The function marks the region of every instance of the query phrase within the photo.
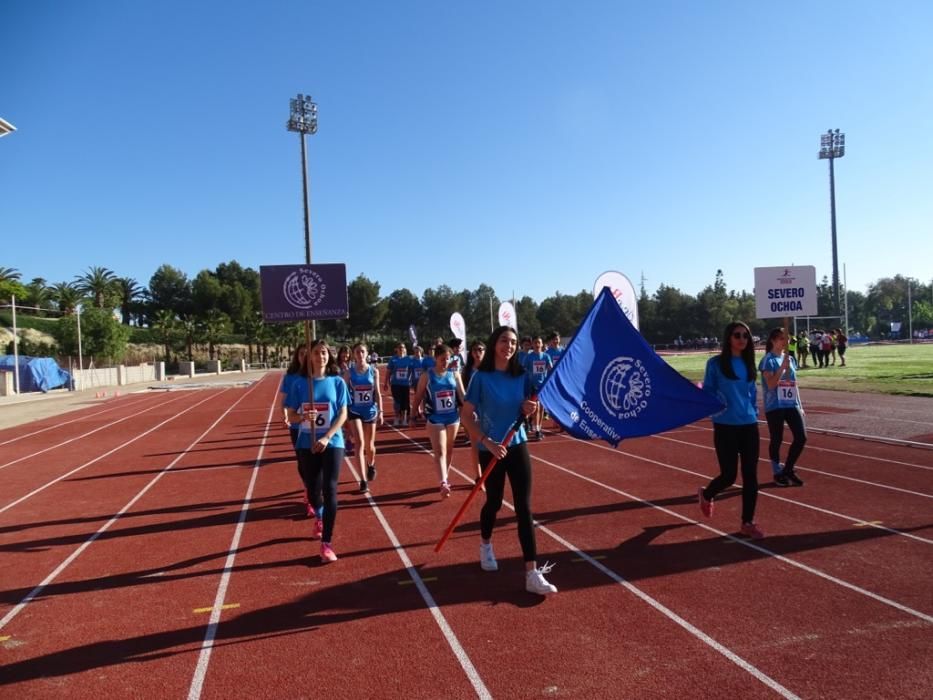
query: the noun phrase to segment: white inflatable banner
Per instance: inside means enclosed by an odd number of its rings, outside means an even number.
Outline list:
[[[466,332],[465,321],[462,315],[458,312],[454,312],[450,318],[450,328],[453,335],[461,340],[465,345],[466,341]]]
[[[511,302],[502,302],[498,310],[498,321],[501,326],[510,326],[517,334],[517,314]]]
[[[615,271],[606,271],[598,277],[594,285],[594,298],[598,297],[603,287],[609,287],[613,296],[626,316],[635,328],[639,329],[637,299],[634,287],[629,279],[622,273]]]

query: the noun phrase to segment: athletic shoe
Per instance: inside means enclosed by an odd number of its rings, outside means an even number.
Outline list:
[[[403,419],[400,426],[406,428],[409,427],[409,421],[406,417],[406,419]]]
[[[545,579],[544,575],[550,572],[554,565],[546,563],[540,567],[531,570],[526,573],[525,584],[526,591],[540,595],[548,595],[557,593],[558,589],[552,584]]]
[[[765,538],[763,531],[754,523],[743,523],[741,527],[741,534],[742,534],[756,540]]]
[[[395,427],[399,427],[400,423],[399,419],[397,418],[396,417],[393,421],[392,426]]]
[[[367,468],[367,477],[366,477],[368,481],[372,481],[376,479],[377,473],[374,464],[370,464]]]
[[[364,494],[365,494],[369,492],[368,484],[366,480],[361,480],[359,483],[359,493]]]
[[[480,562],[482,570],[487,571],[498,571],[498,564],[495,557],[491,543],[480,543]]]
[[[313,528],[312,533],[312,537],[315,539],[319,539],[322,537],[324,528],[323,520],[320,518],[316,518]]]
[[[312,504],[308,503],[306,506],[306,517],[310,518],[317,516],[316,510]]]
[[[704,489],[700,488],[698,492],[698,500],[701,512],[707,518],[711,518],[713,513],[713,503],[711,500],[707,500],[704,495]]]
[[[789,487],[791,484],[788,476],[783,473],[778,473],[774,475],[774,481],[778,486],[785,487]]]
[[[538,428],[535,432],[535,440],[537,441],[541,441],[543,437],[542,435],[542,431]]]
[[[322,562],[325,563],[337,561],[338,557],[331,547],[330,543],[322,542],[321,547],[321,554],[320,554]]]
[[[440,485],[440,493],[441,497],[445,498],[449,498],[451,494],[451,487],[447,481],[442,481]]]
[[[795,486],[803,486],[804,482],[799,478],[794,470],[787,472],[786,475],[787,479]]]

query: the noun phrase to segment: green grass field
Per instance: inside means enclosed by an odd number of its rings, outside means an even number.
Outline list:
[[[822,369],[805,368],[799,372],[798,380],[801,387],[844,391],[927,396],[933,396],[933,343],[919,344],[875,344],[850,346],[846,354],[846,367],[841,367],[837,357],[837,365]],[[702,381],[705,364],[709,354],[664,355],[664,359],[673,367],[693,381]],[[757,353],[758,360],[763,356],[763,350]]]

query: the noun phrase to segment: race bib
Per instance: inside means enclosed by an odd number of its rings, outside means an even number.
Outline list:
[[[373,387],[370,385],[365,385],[361,386],[353,386],[353,403],[356,405],[363,405],[370,404],[373,400]]]
[[[435,412],[439,414],[448,413],[452,412],[456,410],[455,393],[453,390],[438,390],[434,396],[434,402]]]
[[[547,371],[547,363],[544,361],[538,361],[536,360],[532,362],[533,368],[533,374],[540,376],[546,375]]]
[[[312,408],[318,412],[314,417],[313,431],[315,435],[320,435],[327,431],[331,426],[330,403],[315,403]],[[311,416],[312,404],[308,403],[303,403],[302,408],[306,417],[301,426],[302,432],[312,432],[312,427]]]
[[[396,378],[400,380],[406,380],[408,377],[408,370],[403,368],[404,369],[396,369],[395,374]]]
[[[796,382],[787,380],[783,380],[778,383],[777,389],[778,405],[781,407],[796,407],[797,403],[797,393]]]

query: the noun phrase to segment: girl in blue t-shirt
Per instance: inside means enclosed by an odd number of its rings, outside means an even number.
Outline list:
[[[551,358],[544,350],[544,341],[539,335],[532,340],[532,349],[525,354],[523,364],[525,371],[531,376],[534,388],[536,392],[540,389],[553,366]],[[544,407],[540,403],[532,419],[535,438],[539,442],[542,438],[542,427],[544,412]]]
[[[422,375],[428,369],[433,367],[433,357],[430,363],[426,363],[423,349],[418,344],[412,347],[411,366],[411,387],[413,391],[416,390]],[[411,406],[411,418],[413,423],[424,418],[424,407],[414,402]]]
[[[316,491],[309,494],[315,508],[324,505],[323,519],[316,519],[314,534],[321,537],[321,560],[326,563],[338,560],[331,545],[337,510],[337,486],[340,467],[344,457],[344,443],[341,428],[346,419],[349,399],[346,383],[338,375],[338,367],[325,341],[317,340],[310,345],[306,359],[306,373],[295,380],[286,399],[289,421],[301,423],[296,445],[301,472],[306,483],[314,483],[317,478],[322,480],[323,499]]]
[[[480,446],[480,464],[485,469],[495,457],[496,462],[486,480],[486,502],[481,511],[480,565],[484,571],[494,571],[498,569],[491,542],[497,512],[501,509],[506,475],[511,485],[521,547],[526,570],[525,581],[526,591],[542,595],[556,593],[557,589],[543,576],[551,570],[551,564],[537,568],[535,535],[531,507],[531,466],[523,423],[506,446],[502,442],[519,415],[530,416],[537,408],[537,401],[528,400],[532,393],[530,379],[519,364],[516,354],[518,340],[514,330],[507,326],[500,326],[490,335],[485,356],[471,379],[461,412],[461,419],[472,440]]]
[[[741,460],[742,486],[742,501],[741,532],[754,539],[764,538],[764,534],[754,521],[758,490],[757,465],[759,454],[759,435],[757,417],[756,369],[753,343],[749,327],[743,322],[732,322],[726,326],[720,354],[710,358],[706,365],[703,389],[721,399],[727,408],[712,417],[714,430],[714,445],[721,473],[705,487],[699,489],[699,506],[704,517],[712,517],[714,498],[734,483],[737,475],[737,462]]]
[[[485,344],[481,341],[474,341],[470,346],[470,351],[465,364],[464,368],[461,373],[461,378],[465,392],[473,375],[484,357],[486,349]],[[479,463],[479,446],[471,437],[470,442],[470,471],[476,474],[476,482],[482,477],[482,469]]]
[[[393,399],[394,414],[393,427],[408,427],[410,408],[410,393],[411,359],[407,355],[407,350],[404,343],[399,343],[395,349],[395,354],[387,363],[386,376],[383,380],[383,390],[388,390],[390,386]]]
[[[439,345],[434,348],[435,367],[422,374],[415,392],[415,406],[425,400],[426,425],[440,481],[440,493],[442,498],[450,497],[451,489],[448,480],[448,474],[455,438],[459,429],[458,400],[462,403],[464,395],[460,374],[448,368],[452,349],[445,345]]]
[[[303,483],[304,503],[307,517],[321,517],[321,513],[317,512],[311,502],[309,495],[313,492],[321,493],[321,485],[320,480],[313,484],[305,483],[300,464],[297,460],[297,451],[296,444],[299,434],[300,422],[290,422],[286,402],[292,386],[297,378],[302,376],[307,349],[307,345],[301,345],[294,350],[291,361],[284,375],[279,394],[280,403],[282,407],[285,424],[289,429],[291,443],[296,454],[296,461],[299,475]]]
[[[366,494],[369,490],[368,483],[376,478],[375,458],[376,454],[375,437],[377,425],[382,425],[383,419],[382,395],[379,386],[379,373],[377,368],[368,362],[367,345],[358,342],[352,349],[354,361],[343,374],[350,393],[350,404],[348,412],[349,428],[360,448],[357,453],[360,477],[359,491]]]
[[[796,362],[790,354],[785,352],[787,338],[783,328],[775,328],[770,332],[766,345],[767,353],[759,365],[764,396],[764,407],[769,430],[769,453],[775,483],[781,486],[803,486],[803,482],[796,474],[794,468],[807,440],[804,417],[796,381]],[[783,438],[785,421],[790,428],[793,438],[784,466],[780,462],[780,449]]]

